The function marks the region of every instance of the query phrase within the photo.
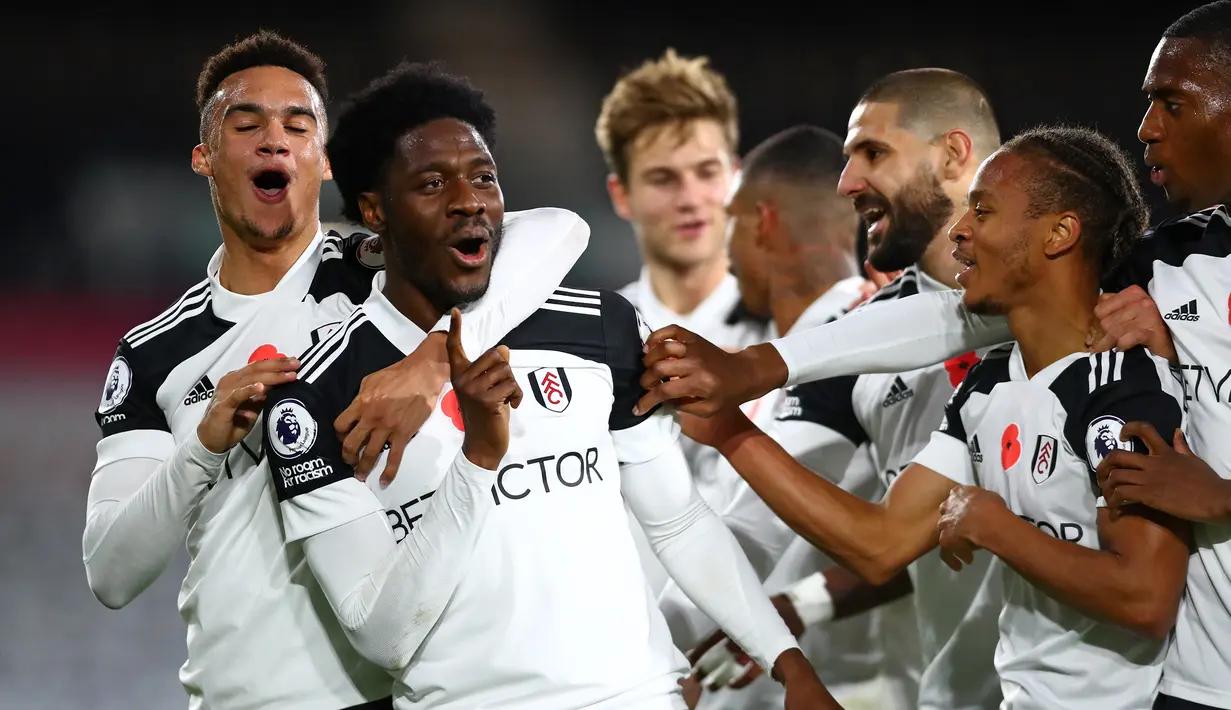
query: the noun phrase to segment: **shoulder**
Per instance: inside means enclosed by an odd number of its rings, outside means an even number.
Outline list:
[[[399,359],[401,354],[380,332],[368,317],[361,305],[327,337],[308,349],[300,358],[300,367],[295,384],[312,385],[340,396],[357,389],[364,376],[385,367]]]
[[[507,335],[501,343],[512,349],[554,350],[571,354],[581,358],[611,364],[612,358],[634,351],[639,362],[642,343],[649,332],[638,312],[625,297],[612,290],[558,287],[540,308]]]
[[[321,248],[321,261],[309,290],[310,295],[318,301],[335,294],[344,294],[352,303],[361,303],[370,293],[373,275],[384,268],[384,258],[380,238],[362,226],[351,223],[322,223],[324,238]]]
[[[1068,416],[1076,416],[1086,410],[1091,403],[1155,393],[1167,394],[1173,389],[1170,385],[1167,363],[1142,346],[1125,351],[1114,349],[1075,359],[1051,384],[1050,388]]]
[[[974,393],[989,394],[1000,383],[1009,381],[1009,364],[1013,346],[1009,344],[995,347],[984,354],[982,358],[971,367],[954,394],[962,393],[967,397]]]
[[[1152,278],[1155,263],[1179,268],[1190,256],[1199,255],[1221,258],[1231,255],[1231,214],[1226,206],[1221,205],[1194,213],[1166,220],[1152,228],[1135,244],[1123,263],[1106,280],[1105,289],[1116,292],[1130,285],[1147,286]]]
[[[187,290],[179,299],[157,316],[129,330],[121,339],[109,378],[118,372],[136,373],[160,379],[182,362],[214,342],[232,327],[233,323],[218,318],[212,308],[212,296],[208,280],[203,280]]]

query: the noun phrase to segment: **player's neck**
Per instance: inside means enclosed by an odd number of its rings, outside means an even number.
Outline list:
[[[267,249],[258,249],[228,228],[222,229],[223,249],[219,267],[218,282],[225,289],[238,295],[258,295],[272,291],[290,270],[311,243],[319,230],[319,221],[314,219],[298,232],[276,241]]]
[[[804,267],[789,273],[773,273],[770,279],[770,310],[772,318],[779,334],[787,334],[810,306],[827,293],[835,284],[856,274],[856,265],[853,257],[848,254],[839,254],[835,258],[820,260],[813,263],[803,259],[799,260],[798,265]]]
[[[961,269],[952,256],[954,246],[947,236],[938,236],[936,236],[929,245],[918,263],[923,272],[933,279],[951,288],[958,288],[956,277]]]
[[[397,278],[394,273],[387,271],[382,293],[386,299],[402,314],[425,332],[429,331],[441,318],[448,307],[433,303],[421,290],[408,280]]]
[[[718,288],[729,271],[725,254],[719,258],[687,268],[674,268],[664,264],[651,262],[647,263],[650,286],[656,298],[670,311],[681,316],[690,314]]]
[[[1027,374],[1032,377],[1044,368],[1073,353],[1087,351],[1086,341],[1094,322],[1093,310],[1097,303],[1099,290],[1096,283],[1084,283],[1080,276],[1072,280],[1041,282],[1032,287],[1032,294],[1026,302],[1009,310],[1007,317],[1010,329],[1019,345]]]

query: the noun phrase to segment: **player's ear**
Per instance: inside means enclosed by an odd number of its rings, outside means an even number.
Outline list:
[[[210,155],[208,147],[203,142],[193,148],[191,158],[191,166],[193,171],[198,174],[208,177],[212,177],[212,169],[210,163]]]
[[[607,187],[612,203],[614,210],[620,218],[626,221],[632,221],[631,211],[629,207],[627,190],[620,178],[614,173],[609,173],[606,180]]]
[[[949,181],[956,180],[963,176],[974,156],[972,139],[966,132],[959,129],[955,129],[948,132],[943,139],[944,154],[941,169],[942,178]]]
[[[364,226],[375,233],[382,233],[385,228],[383,210],[378,192],[363,192],[358,195],[358,203],[363,218]]]
[[[774,252],[778,251],[780,235],[780,216],[777,207],[770,202],[760,201],[756,205],[758,218],[755,226],[756,244],[759,250]]]
[[[324,169],[322,177],[323,181],[330,181],[333,179],[331,165],[327,155],[324,158]]]
[[[1060,215],[1053,223],[1045,243],[1045,254],[1049,257],[1059,256],[1073,249],[1078,245],[1081,229],[1080,220],[1076,214],[1071,212],[1067,212]]]

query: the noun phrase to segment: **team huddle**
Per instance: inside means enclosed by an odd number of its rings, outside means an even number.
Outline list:
[[[303,46],[264,30],[209,57],[195,87],[201,127],[191,169],[207,178],[222,240],[201,281],[158,316],[123,335],[104,381],[83,545],[87,581],[101,603],[118,610],[142,593],[186,544],[190,563],[177,602],[189,634],[180,679],[193,709],[542,709],[1231,710],[1231,271],[1231,0],[1218,0],[1184,15],[1164,31],[1143,81],[1150,105],[1138,128],[1152,180],[1186,215],[1153,226],[1132,158],[1092,128],[1041,125],[1002,140],[989,97],[969,76],[936,67],[893,72],[870,85],[852,110],[845,139],[815,126],[792,126],[740,155],[736,97],[707,60],[667,53],[621,76],[602,104],[595,129],[614,210],[631,225],[644,263],[640,279],[619,291],[560,285],[591,240],[585,219],[561,208],[506,212],[495,157],[497,113],[477,87],[435,64],[401,64],[347,98],[328,122],[324,62]],[[341,222],[320,221],[322,181],[334,180],[344,201]]]

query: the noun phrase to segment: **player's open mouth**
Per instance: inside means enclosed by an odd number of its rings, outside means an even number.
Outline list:
[[[468,267],[476,267],[482,265],[487,259],[490,240],[485,229],[481,228],[471,228],[454,240],[449,246],[451,252],[456,260],[462,265]]]
[[[278,202],[286,195],[290,181],[289,175],[280,169],[268,168],[257,172],[251,180],[258,199],[268,202]]]
[[[1166,170],[1163,166],[1153,165],[1150,168],[1150,181],[1157,186],[1162,186],[1165,184],[1167,175]]]
[[[966,287],[966,282],[976,265],[976,261],[972,258],[962,253],[955,248],[952,253],[952,257],[963,267],[957,275],[956,279],[961,286]]]
[[[683,236],[689,238],[695,238],[701,236],[705,231],[709,223],[704,220],[695,220],[676,224],[676,231]]]

